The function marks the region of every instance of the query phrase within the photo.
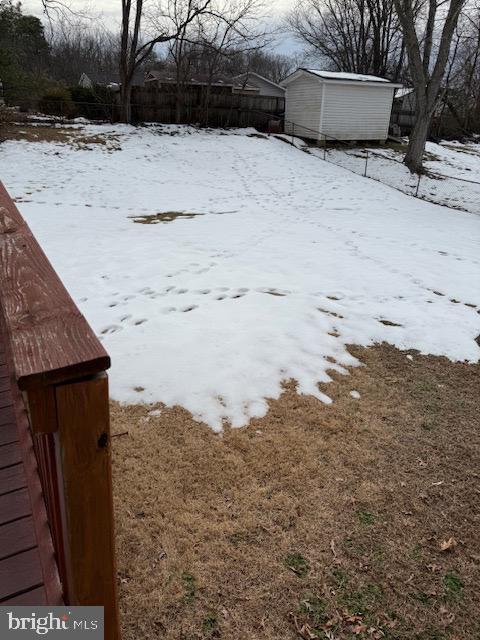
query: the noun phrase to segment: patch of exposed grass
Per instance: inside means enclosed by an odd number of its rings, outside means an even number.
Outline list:
[[[189,573],[184,571],[181,575],[181,579],[183,584],[184,592],[184,598],[185,602],[189,604],[193,603],[195,598],[196,590],[195,579],[193,575]]]
[[[327,611],[327,605],[326,601],[312,594],[306,594],[303,600],[301,601],[299,609],[301,613],[307,614],[311,620],[314,627],[317,627],[327,622],[329,618]]]
[[[463,597],[463,593],[464,585],[459,575],[453,571],[450,571],[445,574],[443,580],[445,596],[448,600],[459,600]]]
[[[189,212],[183,212],[168,211],[149,215],[129,216],[135,223],[144,224],[151,224],[168,223],[178,219],[191,219],[205,214]]]
[[[300,577],[303,578],[306,576],[309,570],[309,565],[303,555],[295,552],[287,555],[284,560],[284,565],[293,572]]]
[[[335,584],[336,588],[344,589],[348,582],[348,574],[342,569],[337,567],[333,569],[332,574]]]
[[[359,521],[362,525],[369,526],[373,525],[375,523],[375,519],[376,519],[375,515],[365,510],[361,509],[357,512],[357,513]]]
[[[6,125],[2,125],[0,129],[0,136],[2,140],[18,140],[30,142],[47,142],[63,144],[67,144],[77,149],[87,149],[97,145],[108,147],[109,151],[119,150],[121,148],[119,144],[119,137],[113,134],[101,134],[89,135],[84,133],[81,128],[73,128],[57,124],[47,125],[34,125],[27,122],[11,123]]]
[[[216,637],[218,630],[218,621],[217,617],[215,613],[210,613],[202,620],[202,629],[204,637],[209,638]]]
[[[382,590],[377,584],[367,584],[363,590],[359,591],[354,591],[344,590],[340,597],[341,602],[351,614],[355,614],[365,616],[369,613],[370,608],[378,601],[382,600]]]

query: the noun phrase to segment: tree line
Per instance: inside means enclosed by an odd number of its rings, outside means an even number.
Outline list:
[[[200,73],[211,82],[220,74],[234,76],[251,70],[278,82],[299,66],[311,65],[331,70],[382,76],[414,88],[416,120],[405,161],[412,171],[422,170],[422,158],[432,118],[440,104],[446,105],[465,132],[480,129],[480,0],[299,0],[280,25],[271,26],[266,0],[118,0],[121,19],[120,34],[113,33],[87,17],[74,14],[62,0],[39,0],[49,19],[44,24],[35,17],[23,14],[20,4],[11,0],[0,0],[0,76],[13,98],[25,87],[36,95],[53,82],[75,85],[82,73],[103,71],[119,80],[121,116],[126,123],[131,119],[131,90],[136,74],[153,69],[168,70],[175,76],[175,89],[180,97],[190,76]],[[285,32],[291,33],[302,49],[297,55],[279,55],[271,45]]]

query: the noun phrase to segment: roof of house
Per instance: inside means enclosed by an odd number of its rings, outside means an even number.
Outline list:
[[[395,98],[401,98],[406,96],[409,95],[414,92],[414,89],[410,87],[401,87],[396,90],[395,94]]]
[[[98,69],[98,70],[86,72],[82,73],[82,76],[86,76],[93,84],[102,85],[117,84],[121,84],[120,75],[118,71],[111,71]],[[136,70],[133,75],[132,86],[142,86],[144,83],[144,73],[140,70]]]
[[[270,84],[275,87],[280,89],[285,90],[280,84],[278,84],[271,80],[257,73],[252,71],[249,71],[238,75],[233,79],[238,80],[245,77],[247,77],[254,76]]]
[[[196,85],[206,85],[215,86],[236,87],[256,91],[257,88],[247,84],[243,86],[235,78],[219,74],[218,74],[212,78],[209,74],[203,73],[195,73],[184,80],[185,84]],[[171,71],[160,71],[152,70],[147,74],[145,79],[147,83],[152,81],[156,81],[162,84],[175,84],[177,80],[175,73]]]
[[[377,76],[353,73],[345,72],[334,72],[321,70],[311,69],[304,69],[309,72],[325,79],[346,80],[360,82],[378,82],[387,83],[391,82],[387,79],[383,78]]]
[[[346,72],[337,72],[315,69],[299,68],[284,80],[281,82],[282,86],[286,86],[300,75],[303,73],[311,74],[328,82],[340,82],[360,84],[366,84],[370,86],[377,85],[382,85],[390,87],[402,87],[401,84],[391,82],[390,80],[376,76]]]

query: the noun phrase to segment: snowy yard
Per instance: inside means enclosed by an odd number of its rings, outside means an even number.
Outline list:
[[[461,143],[456,141],[446,141],[439,143],[427,142],[424,166],[426,171],[420,178],[415,174],[411,174],[403,162],[407,143],[382,146],[357,146],[341,145],[331,146],[324,150],[321,144],[316,148],[308,145],[302,140],[296,137],[293,141],[294,146],[360,175],[368,177],[393,187],[407,194],[438,204],[480,215],[480,142]],[[284,136],[286,140],[291,141],[290,137]]]
[[[300,151],[278,139],[262,137],[252,131],[219,132],[170,127],[84,126],[80,135],[107,136],[106,144],[74,145],[45,142],[8,141],[0,145],[0,176],[75,300],[112,356],[111,389],[112,398],[131,403],[143,402],[182,406],[218,431],[225,420],[238,427],[267,412],[267,399],[280,396],[283,380],[297,379],[299,392],[330,402],[317,385],[329,380],[328,369],[342,370],[358,362],[347,352],[346,344],[368,345],[384,341],[398,347],[459,360],[478,361],[480,348],[475,339],[480,333],[480,216],[424,202]],[[437,171],[454,171],[454,160],[434,163]],[[467,156],[479,176],[480,157]]]

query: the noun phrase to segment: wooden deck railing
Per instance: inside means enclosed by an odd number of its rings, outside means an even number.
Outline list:
[[[0,325],[17,389],[22,395],[28,415],[38,469],[65,603],[73,605],[103,605],[105,609],[105,639],[119,639],[113,523],[108,388],[107,370],[110,365],[109,357],[74,303],[27,225],[0,182]]]

